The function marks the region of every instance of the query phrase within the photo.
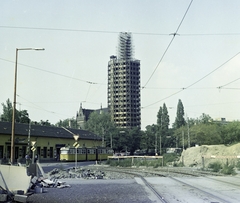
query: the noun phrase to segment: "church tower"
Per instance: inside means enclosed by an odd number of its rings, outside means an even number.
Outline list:
[[[77,127],[80,129],[84,129],[85,120],[86,120],[82,107],[82,102],[80,105],[79,111],[77,113],[76,117]]]

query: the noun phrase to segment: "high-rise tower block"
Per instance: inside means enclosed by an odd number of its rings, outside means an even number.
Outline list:
[[[132,52],[132,38],[131,33],[123,32],[119,34],[118,56],[110,56],[110,60],[108,63],[108,108],[112,119],[117,126],[122,128],[126,128],[141,127],[141,119],[140,96],[140,60],[133,59]]]

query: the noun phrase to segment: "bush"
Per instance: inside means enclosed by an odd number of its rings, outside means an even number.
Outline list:
[[[173,166],[176,167],[184,167],[184,164],[181,162],[178,163],[174,162]]]
[[[222,166],[220,162],[213,162],[215,163],[210,163],[208,166],[208,168],[212,169],[213,172],[219,172],[222,168]]]
[[[234,169],[234,166],[232,165],[228,165],[226,163],[221,171],[221,173],[225,174],[226,175],[235,175],[236,173]]]
[[[148,166],[148,161],[145,159],[135,159],[134,161],[134,165],[138,167],[143,166],[149,167]]]
[[[236,167],[239,171],[240,169],[240,161],[238,161],[236,165]]]
[[[132,159],[122,159],[124,160],[119,160],[119,166],[124,167],[131,167],[132,165]]]
[[[167,153],[163,155],[163,160],[164,162],[163,165],[166,166],[168,162],[169,163],[174,163],[173,166],[177,166],[179,165],[175,163],[179,158],[179,156],[177,154],[173,153],[168,153],[167,155]]]

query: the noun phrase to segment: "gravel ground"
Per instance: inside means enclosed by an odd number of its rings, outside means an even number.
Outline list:
[[[68,202],[89,203],[106,203],[104,202],[113,203],[129,203],[133,202],[140,203],[150,203],[152,202],[149,198],[144,188],[133,179],[130,179],[100,180],[99,179],[91,180],[65,179],[66,183],[72,186],[69,188],[64,188],[60,189],[56,188],[47,188],[47,191],[43,193],[34,194],[28,197],[28,201],[34,203],[64,203]]]
[[[55,169],[48,173],[50,179],[56,183],[59,181],[63,182],[70,187],[57,188],[58,183],[48,188],[44,188],[44,193],[35,193],[28,197],[28,202],[37,203],[65,203],[69,202],[98,203],[130,203],[134,202],[139,203],[144,203],[159,202],[155,195],[149,190],[140,178],[125,173],[111,172],[106,170],[106,166],[89,166],[85,167],[79,168],[75,171],[74,168],[65,170]],[[190,203],[194,202],[198,203],[227,202],[239,202],[239,176],[215,177],[210,178],[206,177],[186,177],[181,175],[177,176],[174,175],[175,178],[167,177],[156,177],[146,176],[145,178],[168,202],[175,203]],[[174,180],[176,178],[182,181],[180,183]],[[200,190],[207,190],[207,194]],[[216,198],[213,196],[220,197],[220,201]],[[193,185],[195,187],[188,186],[187,184]],[[226,180],[229,183],[225,183]]]
[[[54,181],[58,181],[65,182],[66,185],[70,185],[70,187],[62,188],[58,188],[54,187],[44,188],[43,193],[35,193],[28,197],[28,202],[37,203],[55,203],[78,202],[89,203],[93,202],[104,203],[106,202],[111,203],[129,203],[133,202],[140,203],[148,203],[152,202],[149,198],[150,194],[147,193],[143,186],[137,183],[133,175],[128,175],[128,174],[112,172],[104,171],[104,167],[90,166],[87,167],[77,168],[77,170],[70,168],[66,170],[54,169],[48,173],[49,179]]]

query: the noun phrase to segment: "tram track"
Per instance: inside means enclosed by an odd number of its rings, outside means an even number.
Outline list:
[[[231,203],[231,202],[220,197],[215,195],[212,193],[200,188],[188,183],[185,181],[183,181],[173,177],[167,177],[175,181],[176,182],[177,182],[184,185],[186,188],[186,186],[190,188],[191,189],[193,189],[199,193],[203,194],[204,196],[205,194],[205,198],[210,198],[212,199],[211,202],[218,202],[220,201],[222,203]]]
[[[132,175],[141,179],[144,184],[157,198],[160,202],[164,203],[168,203],[162,195],[148,182],[142,174],[151,173],[149,174],[154,174],[154,172],[151,172],[147,171],[148,172],[142,171],[137,171],[126,169],[121,169],[121,170],[114,168],[116,169],[108,169],[110,168],[104,170],[109,171],[116,172],[125,173]],[[157,174],[154,175],[161,176],[163,175]]]
[[[230,185],[231,186],[235,186],[239,188],[240,190],[240,184],[232,182],[222,180],[209,177],[205,177],[205,178],[218,182]]]
[[[144,184],[158,199],[161,202],[167,203],[168,202],[172,202],[171,196],[174,196],[174,198],[178,198],[177,195],[179,194],[171,194],[170,189],[168,192],[167,190],[163,191],[161,186],[160,188],[158,184],[154,183],[153,179],[158,179],[156,178],[151,179],[151,177],[160,177],[159,182],[161,182],[161,177],[167,180],[172,181],[172,185],[178,185],[179,189],[183,187],[185,192],[189,195],[195,194],[197,199],[201,199],[205,202],[232,203],[231,199],[231,195],[224,195],[216,189],[212,188],[204,187],[204,185],[198,184],[192,180],[196,181],[201,180],[212,180],[221,182],[229,185],[229,187],[237,186],[238,189],[240,186],[239,184],[237,184],[209,177],[210,176],[219,176],[219,174],[215,174],[205,172],[203,173],[194,171],[180,170],[176,171],[172,170],[168,170],[167,173],[163,170],[153,169],[147,170],[149,169],[125,168],[109,168],[105,170],[108,170],[123,173],[127,173],[132,175],[141,179]],[[193,181],[188,182],[189,178]],[[217,182],[216,185],[220,185]]]

